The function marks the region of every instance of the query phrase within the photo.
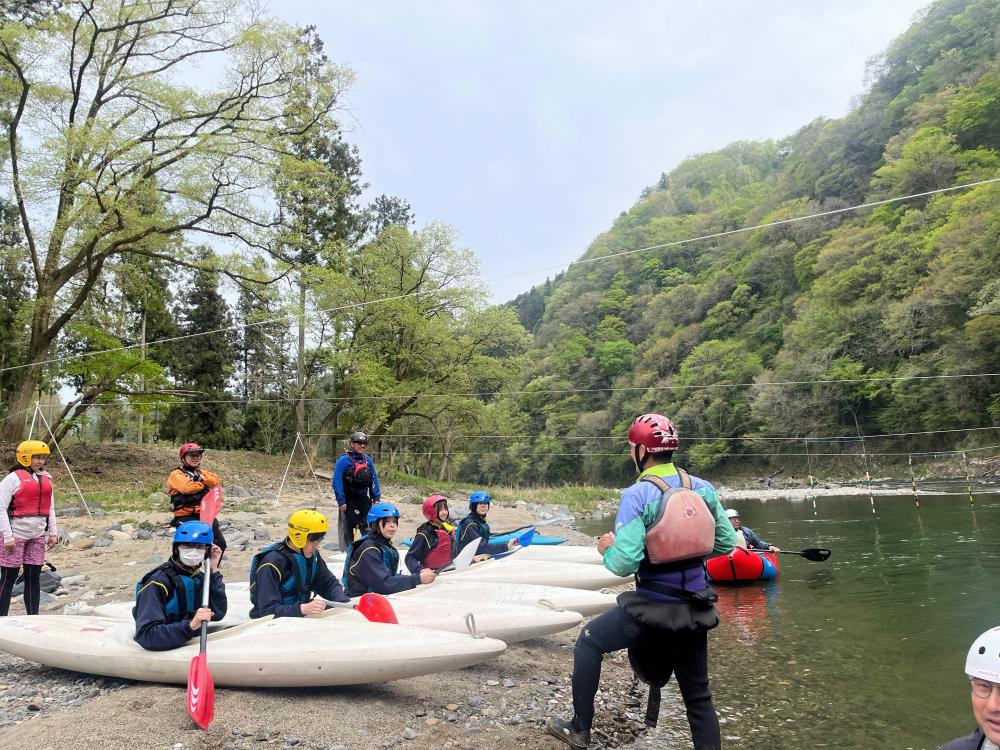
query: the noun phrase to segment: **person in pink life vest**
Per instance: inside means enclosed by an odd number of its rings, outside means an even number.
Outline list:
[[[40,574],[47,549],[51,549],[58,541],[53,488],[51,477],[44,469],[49,453],[48,444],[37,440],[26,440],[18,445],[15,453],[16,463],[0,483],[0,530],[4,542],[0,550],[0,616],[8,616],[12,591],[20,569],[24,568],[24,604],[27,614],[37,616],[40,602]]]
[[[444,496],[434,494],[425,499],[422,506],[422,512],[427,521],[419,527],[414,535],[413,541],[404,561],[407,568],[412,574],[418,574],[425,568],[440,570],[451,562],[455,554],[455,527],[448,522],[449,515],[448,502]]]

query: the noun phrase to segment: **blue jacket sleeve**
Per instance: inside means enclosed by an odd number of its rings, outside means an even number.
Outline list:
[[[366,456],[366,460],[370,469],[372,478],[371,496],[373,504],[374,503],[380,502],[381,492],[379,478],[374,463],[370,456]]]
[[[346,602],[350,599],[345,593],[338,579],[329,569],[324,560],[320,557],[317,562],[317,568],[313,582],[313,591],[320,596],[330,601],[339,602]]]
[[[404,559],[404,563],[408,570],[413,574],[418,574],[423,567],[423,560],[431,549],[429,540],[419,528],[413,538],[412,543]]]
[[[377,546],[366,546],[349,566],[347,576],[349,592],[352,596],[358,596],[370,590],[380,594],[392,594],[413,589],[419,584],[419,574],[397,574],[390,572],[383,561],[381,552]]]
[[[265,556],[258,566],[256,573],[256,580],[251,593],[251,598],[254,606],[251,611],[251,617],[256,618],[272,615],[276,617],[302,617],[299,603],[283,604],[280,589],[281,576],[285,574],[283,562],[276,552]]]
[[[146,650],[159,651],[171,650],[185,645],[198,634],[198,630],[191,630],[189,617],[173,623],[167,623],[165,609],[167,590],[165,582],[155,575],[141,590],[134,612],[136,627],[134,640]],[[211,576],[209,604],[213,611],[213,621],[221,620],[225,616],[227,609],[227,602],[223,580],[221,573],[215,572]]]
[[[507,544],[499,542],[490,542],[482,536],[480,528],[476,522],[466,522],[458,535],[457,549],[460,550],[467,544],[473,540],[479,539],[479,546],[477,550],[477,554],[488,554],[493,555],[500,554],[507,551]]]
[[[749,548],[756,549],[767,550],[771,545],[762,539],[754,532],[750,529],[746,527],[741,527]]]
[[[331,486],[338,504],[342,506],[346,504],[346,497],[343,484],[343,477],[346,467],[350,460],[346,455],[341,455],[335,463]]]

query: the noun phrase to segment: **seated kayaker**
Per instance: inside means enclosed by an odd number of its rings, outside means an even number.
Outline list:
[[[367,515],[368,527],[366,534],[351,544],[348,548],[343,580],[344,587],[349,596],[359,596],[366,593],[392,594],[412,589],[421,583],[426,584],[433,582],[437,575],[431,568],[423,568],[418,573],[398,574],[399,554],[393,545],[392,540],[398,529],[399,510],[390,503],[382,502],[372,506]]]
[[[1000,745],[1000,627],[995,627],[982,634],[975,640],[967,654],[965,666],[965,672],[970,682],[972,711],[978,727],[970,734],[954,740],[942,746],[939,750],[996,750]]]
[[[726,510],[726,514],[736,532],[737,539],[736,546],[745,549],[749,549],[764,550],[777,553],[781,551],[777,546],[771,545],[762,539],[755,533],[750,528],[742,526],[739,512],[735,509],[731,508]]]
[[[410,548],[405,557],[405,564],[410,573],[417,574],[424,568],[438,570],[448,565],[454,557],[455,549],[455,541],[454,526],[448,523],[449,512],[447,499],[441,495],[431,495],[425,499],[422,505],[422,512],[427,521],[417,529]]]
[[[212,528],[201,521],[187,521],[174,531],[172,559],[147,572],[136,586],[136,604],[132,612],[136,626],[134,640],[147,650],[160,651],[181,647],[198,634],[202,622],[217,621],[225,617],[227,610],[227,599],[222,574],[217,570],[222,551],[219,546],[214,544]],[[201,607],[203,592],[203,564],[206,557],[210,558],[211,573],[209,607]]]
[[[322,599],[313,599],[314,595],[336,602],[348,601],[339,581],[330,571],[319,553],[319,546],[328,531],[328,519],[318,511],[302,508],[289,517],[286,540],[264,548],[253,557],[250,568],[251,619],[271,615],[278,617],[293,617],[320,615],[327,607]]]
[[[176,528],[184,522],[200,520],[200,503],[211,489],[220,485],[220,478],[214,473],[201,467],[205,449],[196,443],[188,442],[183,444],[179,450],[180,466],[172,471],[168,478],[168,493],[170,497],[173,516],[170,524]],[[212,525],[214,541],[224,552],[227,546],[226,541],[221,531],[218,520],[214,519]]]
[[[516,538],[505,543],[501,542],[489,542],[490,528],[486,518],[491,502],[491,498],[486,492],[476,491],[469,496],[469,505],[470,513],[459,522],[456,532],[457,544],[458,549],[463,549],[469,542],[479,539],[478,555],[496,555],[507,551],[518,545]]]

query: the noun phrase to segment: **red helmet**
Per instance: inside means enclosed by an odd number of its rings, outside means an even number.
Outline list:
[[[659,414],[648,413],[638,416],[629,428],[627,438],[631,446],[644,446],[648,452],[653,453],[677,450],[679,443],[678,431],[671,420]]]
[[[447,499],[442,495],[436,494],[428,497],[423,501],[422,508],[422,512],[425,518],[430,521],[433,521],[437,519],[438,510],[436,506],[438,503],[443,502],[447,505]]]
[[[194,452],[200,453],[204,453],[204,448],[198,444],[193,442],[187,442],[182,445],[179,450],[179,456],[182,460],[186,454]]]

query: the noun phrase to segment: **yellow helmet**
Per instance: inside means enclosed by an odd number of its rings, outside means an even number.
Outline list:
[[[306,509],[300,509],[292,514],[289,518],[287,535],[289,540],[298,548],[302,548],[313,534],[323,534],[327,533],[329,526],[326,516],[316,510]]]
[[[25,467],[30,467],[32,455],[50,455],[50,450],[46,443],[39,440],[28,440],[20,442],[16,449],[16,462]]]

